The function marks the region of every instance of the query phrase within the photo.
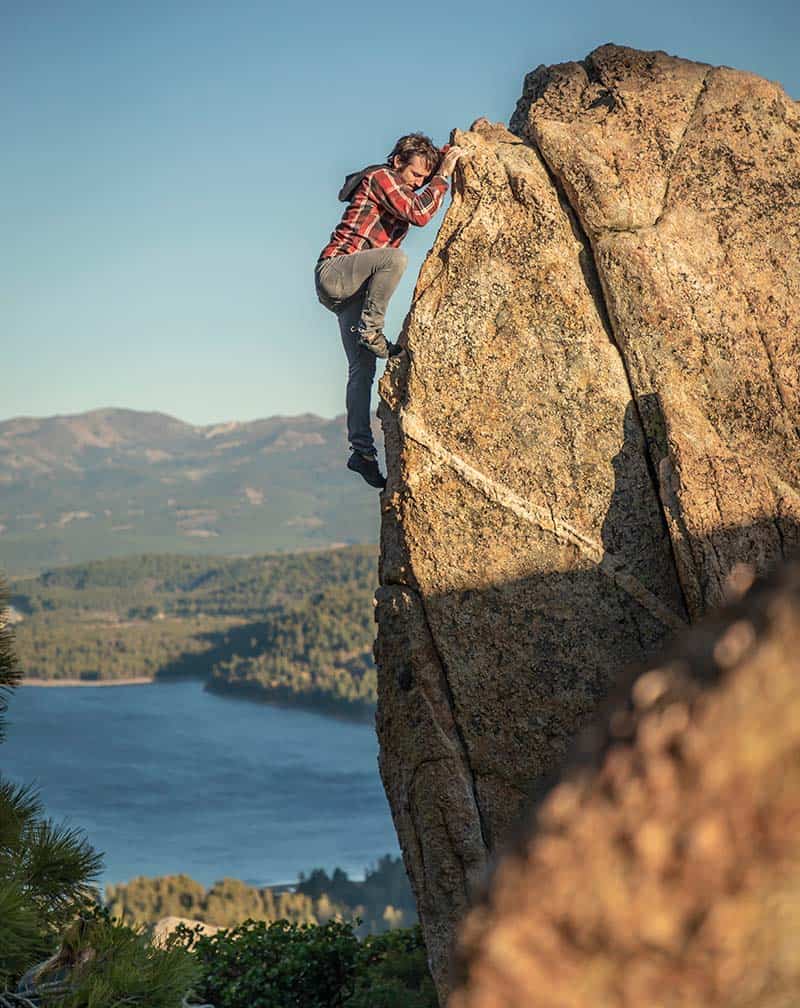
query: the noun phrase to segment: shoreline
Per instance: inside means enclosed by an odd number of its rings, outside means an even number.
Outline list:
[[[309,700],[306,696],[301,699],[284,695],[280,690],[273,695],[265,688],[249,686],[233,686],[229,684],[200,679],[203,685],[203,690],[217,696],[285,709],[303,711],[320,716],[357,724],[374,724],[376,706],[364,702],[350,706],[340,701]],[[163,678],[139,676],[124,679],[88,680],[72,678],[54,679],[35,677],[24,677],[18,685],[22,687],[105,687],[139,685],[181,681],[188,679],[197,680],[196,676],[167,677]]]
[[[312,700],[302,694],[286,695],[280,688],[273,693],[271,690],[254,684],[233,684],[226,681],[217,681],[212,678],[206,681],[204,690],[217,696],[238,699],[283,709],[297,710],[351,723],[374,724],[376,706],[365,703],[357,703],[351,706],[338,700]]]
[[[18,685],[22,687],[28,686],[37,687],[51,687],[64,686],[75,687],[118,686],[151,684],[157,681],[153,678],[143,677],[136,677],[127,679],[101,680],[65,679],[49,679],[30,677],[25,677]]]

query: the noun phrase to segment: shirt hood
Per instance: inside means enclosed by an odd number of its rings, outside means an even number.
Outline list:
[[[380,168],[388,168],[387,163],[382,163],[368,166],[357,172],[347,175],[343,185],[338,194],[338,199],[343,202],[349,202],[363,178],[370,172]]]

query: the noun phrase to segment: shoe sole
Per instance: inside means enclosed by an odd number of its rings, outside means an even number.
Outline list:
[[[361,476],[364,481],[374,488],[381,489],[381,490],[385,488],[386,484],[385,477],[381,483],[375,483],[366,476],[363,471],[356,467],[351,465],[348,460],[347,468]]]

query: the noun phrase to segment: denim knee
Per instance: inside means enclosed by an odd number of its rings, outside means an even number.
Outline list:
[[[398,248],[399,249],[392,249],[395,268],[402,270],[404,270],[408,263],[408,256],[404,251]]]

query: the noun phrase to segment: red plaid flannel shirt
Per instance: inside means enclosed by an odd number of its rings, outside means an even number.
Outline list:
[[[382,166],[368,172],[358,185],[340,223],[332,233],[329,242],[320,254],[319,260],[373,248],[398,247],[408,231],[409,225],[423,226],[431,219],[438,209],[448,186],[445,176],[435,174],[424,189],[417,193],[411,187],[400,182],[398,174],[391,168]]]

